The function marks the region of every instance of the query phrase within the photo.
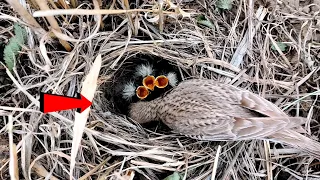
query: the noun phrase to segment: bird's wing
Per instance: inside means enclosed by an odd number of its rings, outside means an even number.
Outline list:
[[[189,93],[195,92],[195,87],[200,92],[207,93],[208,98],[213,97],[212,100],[223,99],[226,103],[233,104],[237,104],[243,107],[259,113],[264,116],[275,117],[288,116],[283,111],[274,104],[260,96],[249,91],[241,89],[230,84],[226,84],[217,82],[212,80],[204,80],[194,79],[192,80],[185,81],[179,85],[181,87],[178,89],[182,89],[185,91],[189,91]],[[194,88],[189,88],[193,86]]]
[[[243,118],[239,118],[235,117],[234,125],[232,129],[232,132],[236,135],[238,140],[249,139],[259,139],[269,137],[273,134],[277,132],[286,130],[297,127],[297,125],[299,125],[304,122],[304,118],[296,117],[259,117]]]
[[[174,129],[177,129],[180,133],[196,139],[205,140],[223,141],[234,140],[264,139],[270,136],[275,133],[293,128],[297,126],[297,124],[301,124],[304,120],[303,118],[295,117],[260,117],[244,118],[230,117],[231,119],[227,119],[228,117],[222,117],[219,119],[210,120],[200,119],[190,116],[189,123],[181,123],[184,121],[179,121],[180,123],[175,125]],[[183,120],[186,122],[186,118]]]
[[[274,104],[267,100],[251,92],[242,90],[239,90],[238,93],[241,93],[240,105],[243,107],[244,107],[262,114],[263,115],[271,117],[280,117],[282,116],[287,117],[288,115],[281,110]]]
[[[164,99],[163,111],[162,114],[166,115],[161,119],[171,127],[180,133],[200,139],[209,140],[232,140],[265,138],[277,132],[300,126],[305,120],[305,118],[295,117],[289,117],[275,105],[263,98],[251,92],[243,90],[231,85],[218,83],[213,81],[203,80],[190,80],[190,81],[182,83]]]
[[[223,117],[217,121],[214,119],[204,117],[203,114],[195,113],[192,114],[187,115],[189,116],[177,117],[173,117],[171,118],[176,120],[174,121],[165,121],[166,124],[170,127],[176,132],[187,136],[195,139],[204,140],[224,141],[231,140],[236,140],[237,137],[235,133],[232,132],[233,126],[233,122],[229,120],[225,117]]]

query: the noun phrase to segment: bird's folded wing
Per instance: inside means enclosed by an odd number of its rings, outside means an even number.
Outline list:
[[[262,114],[263,115],[271,117],[283,117],[281,116],[287,117],[288,115],[286,114],[279,108],[274,104],[259,96],[255,94],[248,91],[242,91],[241,96],[241,101],[240,99],[241,106],[257,112]]]
[[[234,118],[234,121],[220,121],[219,125],[215,124],[211,124],[205,123],[200,120],[195,120],[192,125],[188,125],[180,133],[196,139],[205,140],[221,141],[236,140],[262,139],[269,138],[272,134],[293,128],[298,127],[304,120],[303,118],[295,117],[257,117],[255,118]]]
[[[234,125],[232,131],[237,137],[239,140],[244,139],[260,139],[265,137],[269,137],[273,134],[277,132],[286,130],[298,127],[304,122],[304,118],[296,117],[255,117],[251,118],[234,118],[235,120]]]

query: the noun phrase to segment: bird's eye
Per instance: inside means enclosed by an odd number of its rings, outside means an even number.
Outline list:
[[[153,76],[148,76],[144,78],[143,81],[143,85],[147,88],[153,91],[155,86],[155,77]]]
[[[159,88],[164,88],[168,85],[169,81],[167,77],[163,75],[159,76],[158,76],[155,81],[155,86],[157,86]]]
[[[148,89],[144,86],[139,86],[136,90],[136,94],[139,99],[141,99],[141,100],[146,98],[149,94],[149,93]]]

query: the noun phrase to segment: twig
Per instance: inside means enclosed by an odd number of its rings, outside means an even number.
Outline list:
[[[9,121],[8,126],[9,142],[10,154],[10,158],[9,169],[11,180],[19,180],[19,173],[18,164],[17,151],[16,146],[13,141],[13,119],[12,115],[9,115],[8,117]]]
[[[221,146],[219,144],[218,147],[215,158],[214,163],[214,167],[213,165],[211,180],[215,180],[217,167],[218,167],[219,158],[221,150]]]
[[[24,20],[25,21],[32,26],[35,30],[36,31],[41,35],[46,33],[46,32],[38,23],[30,13],[22,6],[18,0],[6,0],[8,4],[12,6],[15,10]]]
[[[46,16],[46,18],[52,27],[52,28],[61,33],[62,33],[61,31],[58,23],[54,17],[55,16]],[[48,10],[50,9],[48,5],[47,6],[47,1],[40,0],[36,0],[37,3],[40,8],[40,9],[44,10]],[[65,49],[70,52],[71,51],[71,47],[68,42],[62,39],[59,39],[59,43],[60,42],[62,46],[64,46]]]
[[[33,15],[35,17],[51,16],[64,14],[65,15],[94,15],[113,14],[121,14],[137,12],[158,12],[159,10],[140,9],[119,10],[102,10],[104,9],[98,10],[93,10],[75,9],[68,9],[64,10],[60,9],[61,10],[42,10],[34,12]],[[173,12],[163,11],[164,14],[176,14]]]
[[[223,180],[227,179],[226,178],[229,174],[229,173],[236,162],[239,155],[242,151],[243,147],[244,149],[245,142],[242,142],[242,144],[235,154],[232,161],[230,163],[228,167],[225,171],[221,179]]]
[[[258,21],[256,24],[254,29],[248,29],[242,40],[238,46],[238,47],[232,58],[230,63],[234,65],[235,67],[239,67],[243,60],[244,55],[245,55],[248,48],[250,42],[252,42],[253,41],[249,39],[249,34],[251,34],[251,38],[253,38],[256,32],[259,28],[261,24],[261,22],[264,18],[267,13],[267,9],[260,6],[255,15]]]

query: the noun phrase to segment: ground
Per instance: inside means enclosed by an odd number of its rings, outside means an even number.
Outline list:
[[[121,72],[127,69],[142,56],[150,57],[149,61],[163,60],[178,71],[180,79],[195,78],[209,78],[225,83],[229,83],[256,93],[271,101],[292,116],[308,117],[305,128],[312,138],[319,141],[319,131],[320,102],[318,98],[319,90],[320,0],[237,1],[219,0],[215,1],[201,0],[172,0],[156,1],[146,0],[102,1],[59,0],[57,3],[34,0],[28,0],[19,7],[17,0],[2,1],[0,3],[0,55],[0,137],[0,172],[1,179],[9,178],[9,151],[18,156],[11,160],[19,165],[11,168],[23,179],[35,179],[47,177],[62,179],[69,178],[71,146],[72,146],[74,110],[62,111],[52,114],[42,114],[39,110],[39,99],[40,91],[70,96],[81,90],[83,81],[97,55],[101,54],[102,60],[97,89],[78,153],[73,177],[77,179],[162,179],[170,175],[176,175],[170,179],[210,179],[213,171],[217,179],[320,179],[319,160],[285,145],[261,140],[233,142],[206,142],[198,141],[176,134],[159,122],[141,125],[127,117],[125,112],[119,110],[119,101],[114,101],[116,85],[126,80]],[[83,9],[68,13],[59,13],[52,18],[46,18],[40,10],[53,9]],[[13,37],[23,37],[13,42],[16,48],[9,53],[9,63],[5,57],[5,48]],[[89,14],[99,9],[104,9],[100,16]],[[15,31],[15,24],[25,29],[25,33]],[[10,141],[18,147],[9,149]],[[220,153],[217,158],[217,152],[221,146]],[[11,62],[13,67],[8,71]]]

